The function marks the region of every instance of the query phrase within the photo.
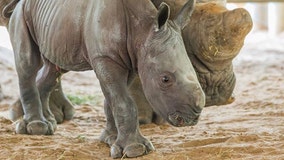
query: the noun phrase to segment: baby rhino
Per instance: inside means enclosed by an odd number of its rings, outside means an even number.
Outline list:
[[[181,34],[181,31],[188,22],[194,8],[195,0],[189,0],[180,10],[176,17],[170,20],[170,7],[162,2],[157,9],[150,0],[86,0],[82,1],[74,0],[19,0],[11,16],[8,29],[14,51],[16,65],[19,81],[21,103],[23,104],[24,118],[17,123],[16,132],[22,134],[53,134],[56,128],[56,121],[49,107],[49,96],[62,74],[68,71],[77,71],[94,70],[99,81],[105,98],[105,110],[107,122],[106,128],[100,138],[111,146],[111,156],[115,158],[125,156],[134,157],[149,153],[154,148],[151,142],[141,135],[139,130],[136,104],[129,93],[128,87],[137,73],[140,78],[141,84],[146,98],[156,112],[173,126],[186,126],[195,125],[205,104],[205,96],[199,83],[194,69],[187,55]],[[7,16],[9,6],[3,11]],[[36,78],[41,67],[43,67],[40,75]]]

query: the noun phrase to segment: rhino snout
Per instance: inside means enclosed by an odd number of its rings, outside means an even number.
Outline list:
[[[198,121],[200,116],[200,112],[194,112],[194,111],[188,114],[180,113],[182,112],[176,111],[178,112],[173,112],[175,113],[168,114],[168,122],[172,125],[177,127],[190,126],[196,125]]]
[[[190,101],[196,100],[194,101],[196,102],[192,105],[196,105],[195,106],[196,109],[194,110],[199,110],[196,112],[202,112],[200,111],[204,108],[205,104],[206,97],[205,94],[200,85],[196,85],[196,88],[194,89],[189,90],[189,94],[191,94],[192,98],[191,96]]]

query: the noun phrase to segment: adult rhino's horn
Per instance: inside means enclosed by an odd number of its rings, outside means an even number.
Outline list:
[[[224,27],[226,28],[225,32],[229,33],[224,35],[226,36],[222,37],[224,38],[228,41],[225,42],[228,44],[224,45],[219,45],[224,47],[222,48],[228,51],[233,51],[232,52],[228,52],[226,53],[230,53],[233,55],[228,55],[224,54],[223,56],[228,56],[232,58],[234,58],[240,52],[233,52],[234,50],[238,50],[242,47],[239,45],[243,45],[244,40],[247,35],[251,30],[253,25],[252,19],[248,11],[242,8],[239,8],[229,11],[223,13],[224,20],[223,21]]]
[[[220,16],[225,18],[220,18],[222,21],[222,26],[218,26],[218,28],[214,28],[214,33],[216,34],[208,35],[210,40],[211,39],[215,39],[212,42],[205,45],[206,51],[201,53],[207,53],[202,55],[201,55],[200,59],[204,60],[202,61],[207,61],[211,63],[215,62],[219,63],[219,61],[225,61],[229,62],[239,54],[241,48],[243,47],[244,41],[247,35],[251,30],[253,25],[251,17],[248,11],[242,8],[237,8],[239,9],[230,10],[223,12]]]
[[[231,28],[232,32],[232,35],[230,36],[239,36],[243,38],[244,36],[248,34],[251,29],[253,24],[252,19],[249,13],[246,9],[240,8],[238,8],[236,9],[222,13],[225,15],[223,17],[225,18],[224,22],[225,27],[230,28]]]
[[[179,12],[174,20],[175,24],[176,24],[182,29],[187,25],[194,10],[195,6],[196,0],[188,0],[187,2],[182,8]]]

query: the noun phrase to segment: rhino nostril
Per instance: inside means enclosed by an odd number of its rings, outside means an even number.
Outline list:
[[[183,118],[179,116],[178,116],[176,120],[177,120],[179,124],[183,124],[184,122]]]

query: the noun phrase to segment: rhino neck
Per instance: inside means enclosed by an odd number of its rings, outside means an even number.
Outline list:
[[[153,22],[156,14],[157,14],[157,11],[155,7],[150,1],[132,0],[123,0],[126,18],[127,28],[127,47],[128,53],[130,57],[133,69],[134,69],[136,73],[138,70],[138,65],[139,61],[143,61],[143,57],[145,57],[144,46],[146,40],[149,35],[150,30],[152,27]]]

